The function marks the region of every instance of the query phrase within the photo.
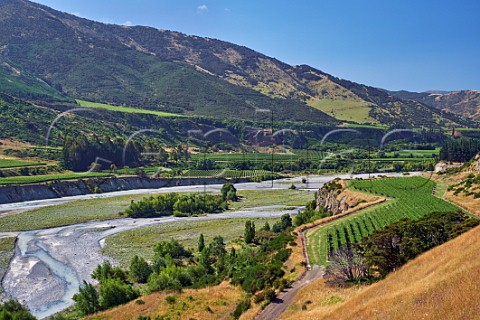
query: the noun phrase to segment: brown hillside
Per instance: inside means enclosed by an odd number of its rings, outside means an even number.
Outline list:
[[[127,320],[136,319],[141,315],[153,317],[162,316],[169,319],[232,319],[231,313],[234,311],[238,303],[243,300],[244,294],[241,289],[224,282],[218,286],[196,290],[190,289],[184,290],[180,293],[173,293],[161,292],[142,297],[125,305],[103,312],[94,315],[86,318],[87,319],[105,320],[109,319],[114,320]],[[165,301],[167,296],[175,296],[175,302],[169,304]],[[139,300],[144,300],[143,305],[135,302]]]
[[[480,260],[478,256],[480,249],[480,227],[478,227],[443,245],[433,249],[407,264],[396,272],[391,274],[384,280],[363,289],[332,289],[325,286],[322,279],[306,287],[297,295],[294,302],[280,319],[369,319],[478,319],[480,312],[480,287],[478,283],[478,277],[480,273]],[[302,306],[307,300],[311,300],[312,304],[307,304],[307,310],[302,310]]]

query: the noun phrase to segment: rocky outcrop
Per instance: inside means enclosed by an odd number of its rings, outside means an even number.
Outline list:
[[[170,178],[152,178],[130,177],[110,177],[106,178],[97,178],[81,179],[73,181],[57,181],[44,183],[24,185],[6,186],[0,187],[0,204],[47,199],[51,199],[58,198],[95,193],[101,193],[125,190],[142,189],[156,189],[164,187],[191,185],[216,184],[222,184],[228,181],[226,179],[218,178],[196,178],[186,179],[178,178],[174,179]],[[238,179],[232,182],[244,182],[248,179]]]
[[[317,210],[322,207],[331,212],[335,215],[346,211],[351,208],[351,204],[349,204],[347,197],[344,193],[344,185],[340,181],[336,179],[326,184],[320,189],[318,190],[316,200]]]
[[[318,190],[316,198],[316,209],[325,208],[326,211],[329,211],[336,215],[344,213],[362,204],[375,203],[382,199],[381,197],[374,196],[352,191],[346,188],[344,180],[335,179],[324,185],[322,188]]]

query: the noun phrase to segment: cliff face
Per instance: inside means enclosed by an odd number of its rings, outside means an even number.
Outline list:
[[[190,185],[215,184],[222,184],[228,181],[221,178],[202,178],[180,179],[174,179],[160,178],[152,179],[136,177],[127,177],[119,178],[114,177],[110,178],[95,178],[73,181],[60,181],[26,185],[0,186],[0,204],[37,200],[59,198],[78,195],[91,194],[97,192],[111,192],[124,190],[143,189],[158,189],[156,188]],[[248,179],[238,179],[230,182],[246,182]]]
[[[317,211],[321,206],[335,215],[347,212],[351,209],[356,207],[363,203],[366,204],[378,201],[383,198],[380,197],[354,192],[346,188],[344,180],[335,179],[326,184],[320,189],[318,190],[316,200],[316,207]]]
[[[344,193],[345,189],[344,184],[337,180],[333,180],[321,188],[317,193],[316,204],[317,202],[317,208],[324,207],[327,211],[331,211],[334,215],[345,212],[352,207],[352,203],[349,201],[348,196]]]

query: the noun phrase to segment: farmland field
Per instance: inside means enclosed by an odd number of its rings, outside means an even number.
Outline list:
[[[106,104],[86,101],[81,100],[77,100],[80,106],[90,108],[94,108],[105,109],[111,111],[127,113],[148,114],[154,115],[162,117],[186,117],[183,115],[170,113],[166,112],[151,110],[134,108],[122,106],[114,106]]]
[[[95,172],[83,174],[77,173],[66,173],[43,175],[23,176],[1,177],[0,180],[0,185],[24,184],[44,182],[48,181],[61,180],[77,179],[97,177],[105,177],[113,175],[109,173]]]
[[[223,162],[221,161],[246,161],[257,162],[271,161],[272,155],[271,153],[248,153],[244,154],[240,153],[228,153],[206,154],[199,154],[191,154],[191,160],[196,161],[203,160],[205,156],[205,158],[213,161]],[[298,159],[298,155],[294,154],[286,154],[274,153],[274,161],[287,161],[294,160]]]
[[[45,165],[45,163],[34,162],[30,162],[18,160],[8,159],[0,159],[0,168],[14,168],[21,167],[36,166]]]
[[[403,218],[418,218],[434,212],[460,211],[458,207],[432,195],[435,182],[419,177],[389,178],[369,180],[353,180],[347,181],[347,185],[351,190],[383,196],[387,198],[387,202],[320,226],[306,232],[307,250],[311,265],[325,265],[328,261],[328,257],[331,252],[344,245],[350,247],[352,243],[356,243],[376,230],[380,230],[388,225],[398,221]]]
[[[182,173],[182,177],[186,178],[189,177],[195,178],[206,177],[231,178],[231,179],[256,177],[260,177],[270,175],[271,173],[270,171],[262,170],[243,170],[217,169],[215,170],[187,170]]]
[[[338,119],[348,121],[352,121],[360,123],[369,123],[374,124],[379,122],[373,118],[369,115],[372,108],[371,104],[363,101],[356,101],[352,99],[348,100],[319,99],[312,99],[307,103],[311,106],[317,109],[337,118]]]

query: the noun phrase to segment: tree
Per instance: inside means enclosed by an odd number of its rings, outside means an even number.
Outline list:
[[[237,191],[233,184],[229,183],[227,183],[222,186],[221,191],[222,197],[224,201],[238,201],[238,198],[236,192]]]
[[[82,287],[80,285],[79,292],[73,296],[73,299],[76,303],[76,307],[83,315],[87,315],[92,314],[100,310],[99,299],[98,293],[92,284],[88,283],[84,279]]]
[[[162,241],[154,245],[155,258],[157,259],[161,257],[165,257],[168,255],[174,259],[178,259],[187,258],[191,256],[191,252],[184,248],[184,246],[180,244],[177,240],[173,239],[170,241]]]
[[[199,260],[199,265],[204,268],[206,273],[208,274],[212,274],[214,270],[210,259],[210,251],[209,247],[205,247],[202,251]]]
[[[126,303],[138,297],[140,295],[132,287],[121,280],[117,278],[115,279],[108,279],[103,282],[100,286],[99,293],[99,297],[100,305],[103,309],[107,309],[118,305]]]
[[[270,229],[271,229],[269,224],[268,221],[267,221],[261,229],[263,231],[270,231]]]
[[[119,267],[112,267],[109,261],[105,260],[102,265],[98,265],[92,273],[92,278],[97,280],[101,283],[108,279],[116,278],[122,280],[120,281],[125,281],[127,277],[125,271],[123,270]]]
[[[212,242],[209,245],[210,250],[210,254],[215,255],[213,256],[221,257],[225,256],[226,252],[225,245],[223,237],[219,236],[215,236],[217,237],[214,237]]]
[[[292,220],[290,215],[289,214],[285,214],[281,216],[281,226],[283,230],[285,230],[290,227],[292,226]]]
[[[200,234],[198,244],[198,252],[202,252],[202,251],[205,247],[204,235],[202,234]]]
[[[21,304],[17,301],[13,300],[9,300],[2,303],[4,304],[0,303],[0,319],[3,320],[36,320],[36,318]]]
[[[350,282],[360,281],[368,276],[368,270],[365,257],[351,249],[345,248],[340,248],[334,252],[330,258],[331,262],[328,266],[324,275],[325,281],[328,285],[344,286]]]
[[[134,281],[140,283],[146,283],[148,279],[148,278],[152,272],[152,268],[150,266],[143,258],[137,256],[137,255],[133,257],[133,258],[130,265],[130,273]]]
[[[245,228],[244,235],[245,241],[248,245],[248,243],[252,243],[255,237],[255,223],[249,220],[245,222]]]

